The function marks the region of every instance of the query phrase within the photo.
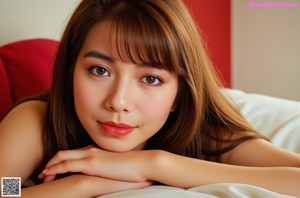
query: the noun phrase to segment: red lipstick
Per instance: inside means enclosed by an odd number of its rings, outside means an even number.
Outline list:
[[[112,136],[116,136],[119,137],[124,136],[132,132],[136,127],[131,126],[123,123],[105,122],[99,122],[100,126],[104,129],[105,132]]]

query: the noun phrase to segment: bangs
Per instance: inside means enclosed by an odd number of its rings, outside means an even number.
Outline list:
[[[180,74],[181,70],[179,58],[179,52],[175,52],[169,49],[174,49],[175,42],[168,42],[170,36],[166,32],[166,31],[160,24],[161,22],[156,21],[153,16],[150,15],[137,8],[128,7],[129,8],[112,12],[103,19],[103,37],[101,41],[107,53],[112,57],[121,61],[147,65],[157,68],[163,69]]]

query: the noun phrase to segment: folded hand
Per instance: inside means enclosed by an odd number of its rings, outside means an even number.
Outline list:
[[[88,146],[80,149],[60,151],[47,163],[45,168],[39,176],[40,179],[44,179],[44,182],[46,182],[54,180],[56,175],[71,172],[75,173],[75,172],[79,173],[122,181],[137,182],[148,181],[143,174],[145,170],[147,163],[147,151],[131,151],[120,153],[112,152],[104,150],[96,146]]]

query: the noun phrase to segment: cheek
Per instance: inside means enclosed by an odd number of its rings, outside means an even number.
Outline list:
[[[74,98],[74,102],[75,108],[79,118],[81,118],[85,116],[85,114],[90,113],[91,110],[95,109],[95,105],[97,105],[97,100],[98,100],[97,96],[97,92],[94,87],[89,85],[89,81],[80,73],[75,70],[74,75],[74,82],[73,86]]]
[[[146,97],[139,101],[143,102],[142,115],[144,118],[145,123],[149,123],[149,127],[150,126],[156,130],[159,130],[163,125],[167,119],[172,109],[176,94],[177,93],[171,92],[163,92],[163,93],[156,95],[160,97]]]

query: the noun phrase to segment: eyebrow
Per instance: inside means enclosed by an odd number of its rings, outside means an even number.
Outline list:
[[[115,59],[109,56],[98,51],[92,50],[88,52],[83,56],[86,57],[93,57],[108,61],[109,62],[114,63],[116,62]],[[157,68],[158,65],[162,65],[158,63],[157,64],[151,63],[150,62],[148,63],[137,64],[138,66],[143,67],[153,68]]]
[[[93,50],[91,51],[90,51],[83,56],[86,57],[93,57],[105,60],[109,62],[110,62],[114,63],[115,61],[113,58],[100,52]]]

